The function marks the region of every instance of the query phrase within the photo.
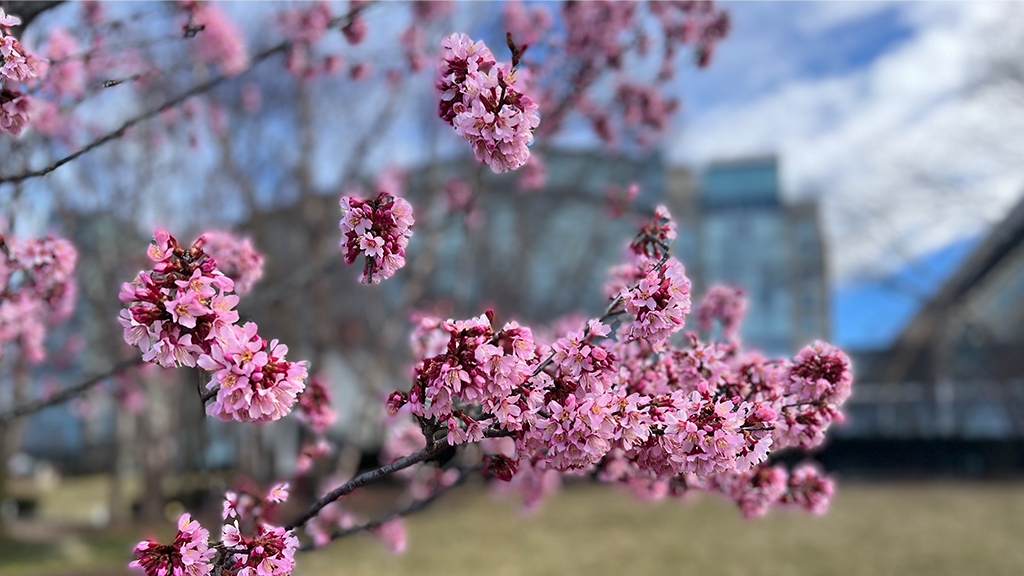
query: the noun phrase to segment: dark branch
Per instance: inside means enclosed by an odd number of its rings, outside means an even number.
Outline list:
[[[331,541],[346,537],[351,535],[378,528],[389,521],[421,511],[437,500],[440,496],[452,489],[463,484],[471,476],[485,467],[482,463],[471,468],[462,470],[456,481],[449,485],[439,487],[427,498],[412,501],[406,506],[372,521],[332,533],[330,537]],[[298,551],[307,551],[317,549],[311,544],[307,544],[300,547]]]
[[[35,18],[44,12],[64,3],[61,1],[10,1],[0,2],[0,6],[4,9],[7,14],[19,17],[21,20],[21,25],[16,28],[16,35],[20,37],[20,32],[27,28]]]
[[[314,502],[305,512],[285,526],[286,531],[302,526],[321,511],[327,505],[361,487],[403,469],[426,460],[440,452],[449,445],[445,442],[438,442],[415,453],[397,460],[392,463],[356,476],[344,484]]]
[[[137,358],[120,362],[104,373],[96,375],[78,384],[63,389],[47,398],[33,401],[26,403],[0,415],[0,426],[20,417],[31,414],[48,407],[64,402],[89,390],[106,379],[127,369],[145,363],[141,358]]]

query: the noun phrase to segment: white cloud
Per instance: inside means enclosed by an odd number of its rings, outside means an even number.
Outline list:
[[[822,200],[831,249],[832,270],[837,280],[889,269],[911,257],[984,229],[1000,218],[1018,198],[1024,185],[1024,83],[997,81],[979,85],[979,69],[994,56],[1024,62],[1024,11],[1017,5],[962,3],[954,4],[912,4],[900,6],[902,20],[915,28],[912,36],[864,66],[836,75],[814,78],[794,78],[774,90],[737,103],[729,102],[688,119],[671,160],[698,164],[713,158],[777,152],[782,162],[784,189],[791,198],[817,196]],[[818,15],[802,25],[818,31],[859,16],[852,7],[841,5],[832,19],[822,16],[833,4],[814,5]]]

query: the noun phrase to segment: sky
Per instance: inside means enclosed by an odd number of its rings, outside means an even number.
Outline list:
[[[727,3],[735,25],[708,69],[687,71],[681,81],[686,105],[667,147],[669,161],[697,166],[711,159],[770,153],[779,155],[785,197],[793,200],[817,197],[821,202],[833,284],[840,289],[861,285],[867,279],[884,279],[951,246],[980,236],[1007,213],[1024,192],[1024,28],[1024,5],[984,3],[769,2]]]

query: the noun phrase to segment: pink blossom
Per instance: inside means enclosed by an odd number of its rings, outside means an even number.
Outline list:
[[[438,19],[451,13],[452,9],[452,2],[447,0],[431,0],[427,1],[421,0],[415,0],[412,5],[414,15],[417,20],[422,21],[429,21]]]
[[[232,293],[235,283],[216,268],[216,261],[204,252],[205,237],[201,237],[187,250],[165,231],[157,230],[147,253],[154,262],[153,271],[140,272],[134,281],[123,285],[118,297],[129,306],[119,316],[127,343],[141,347],[144,360],[168,367],[180,365],[198,366],[214,374],[207,388],[216,391],[215,401],[207,406],[207,414],[226,420],[255,421],[277,420],[288,413],[305,386],[306,371],[305,362],[286,361],[287,347],[275,341],[268,342],[258,336],[256,324],[236,325],[239,315],[234,309],[239,297]]]
[[[16,137],[20,135],[22,130],[29,124],[32,105],[32,99],[29,95],[6,89],[0,89],[0,131],[7,132]]]
[[[797,395],[800,402],[822,402],[834,405],[842,404],[850,396],[852,377],[849,357],[838,348],[822,341],[817,341],[811,345],[804,347],[793,360],[793,365],[790,371],[790,391]]]
[[[79,96],[84,91],[86,78],[84,65],[79,56],[80,48],[75,38],[62,28],[58,27],[51,31],[47,53],[51,66],[47,76],[55,91],[60,95]]]
[[[290,42],[286,63],[286,67],[291,74],[301,77],[308,77],[315,73],[310,64],[311,57],[310,53],[312,44],[316,42],[324,35],[332,18],[331,10],[327,2],[319,1],[312,4],[306,9],[290,9],[283,11],[281,23]]]
[[[340,247],[345,253],[345,262],[351,264],[361,254],[365,256],[365,265],[359,280],[364,283],[377,283],[393,275],[397,270],[405,265],[405,250],[412,234],[413,212],[411,205],[402,198],[382,192],[373,200],[367,201],[355,196],[343,196],[340,202],[342,214],[340,225],[343,236]]]
[[[543,189],[545,185],[547,176],[546,169],[543,159],[539,154],[532,154],[523,167],[519,183],[520,189],[527,192],[535,192]]]
[[[17,26],[21,24],[21,20],[19,17],[12,15],[7,15],[1,7],[0,10],[0,27],[6,28],[11,27]]]
[[[486,163],[497,173],[516,169],[525,164],[530,155],[528,146],[533,140],[533,131],[539,124],[538,106],[523,93],[524,87],[511,67],[498,64],[482,41],[473,42],[469,37],[461,34],[453,34],[442,42],[443,51],[442,62],[434,83],[440,95],[439,115],[471,143],[477,159]]]
[[[342,28],[342,32],[349,44],[356,45],[362,42],[366,35],[367,31],[367,26],[365,21],[361,15],[355,14],[346,25]]]
[[[220,332],[219,342],[211,347],[211,353],[200,356],[198,365],[214,373],[214,377],[207,386],[210,390],[217,389],[217,396],[213,403],[207,406],[207,413],[223,420],[251,421],[256,422],[277,420],[288,414],[305,386],[306,373],[305,362],[290,362],[284,359],[288,348],[275,340],[268,343],[256,335],[256,324],[248,323],[242,327],[234,325]]]
[[[218,65],[225,76],[235,76],[250,67],[250,61],[242,34],[238,28],[219,7],[211,4],[195,2],[191,9],[195,25],[203,27],[196,35],[195,40],[196,55],[201,62]]]
[[[832,480],[820,472],[818,468],[810,464],[805,464],[794,469],[788,480],[787,491],[781,502],[798,506],[815,514],[821,515],[827,512],[831,499],[834,493],[834,484]]]
[[[309,4],[306,9],[292,8],[285,10],[281,15],[281,25],[284,29],[286,34],[291,42],[309,45],[316,42],[326,33],[328,25],[332,19],[331,8],[327,2],[319,1]]]
[[[546,7],[535,4],[527,5],[517,0],[505,3],[502,13],[505,24],[505,30],[511,33],[516,42],[523,45],[532,45],[538,43],[550,29],[553,23],[552,16]]]
[[[701,329],[705,331],[712,330],[714,321],[718,320],[721,325],[721,332],[723,337],[728,340],[735,340],[738,336],[739,328],[746,311],[747,301],[743,290],[737,287],[721,285],[713,285],[708,290],[699,307],[698,317]]]
[[[204,251],[216,261],[217,269],[234,281],[234,292],[239,295],[244,295],[250,292],[253,286],[263,276],[264,257],[253,245],[250,237],[240,237],[228,232],[212,231],[203,234],[206,240]]]
[[[403,520],[400,518],[396,518],[383,523],[379,526],[371,530],[371,534],[378,538],[385,546],[388,550],[394,554],[400,554],[405,551],[407,544],[407,536]]]
[[[628,340],[647,339],[657,343],[664,340],[685,326],[685,315],[690,311],[690,281],[686,278],[682,263],[670,257],[660,269],[652,270],[632,289],[625,289],[619,294],[624,310],[634,317],[633,321],[625,323],[620,330],[620,334]]]
[[[287,531],[283,528],[259,525],[256,530],[256,534],[251,538],[246,538],[234,530],[230,537],[235,544],[234,549],[244,551],[235,553],[230,557],[233,562],[228,568],[232,573],[241,576],[288,576],[295,566],[294,554],[300,543],[291,531]]]
[[[308,382],[305,390],[298,398],[300,410],[299,415],[302,420],[308,423],[311,429],[321,435],[334,422],[336,415],[331,406],[331,401],[325,376],[321,373],[313,376]]]
[[[333,447],[331,443],[325,439],[321,438],[313,442],[306,443],[300,451],[296,466],[296,474],[303,475],[307,473],[312,469],[314,462],[330,453]]]
[[[10,82],[21,83],[40,75],[35,62],[14,36],[8,34],[0,29],[0,60],[2,64],[0,68],[0,77],[6,77]],[[6,17],[9,22],[14,17]]]
[[[210,574],[213,568],[212,561],[217,551],[209,546],[209,533],[186,513],[179,518],[177,535],[171,545],[162,545],[153,540],[145,540],[136,545],[134,552],[136,559],[130,563],[129,567],[140,568],[149,576],[204,576]]]
[[[106,16],[104,6],[98,1],[90,0],[86,0],[82,3],[83,9],[83,17],[87,24],[94,27],[99,25]]]
[[[280,503],[286,501],[289,495],[289,484],[286,482],[274,485],[268,492],[266,499],[270,502],[275,503]]]
[[[65,239],[52,237],[24,240],[18,240],[0,235],[0,356],[5,343],[12,342],[19,344],[21,354],[32,363],[43,361],[45,354],[43,344],[48,328],[67,319],[73,311],[76,293],[74,275],[78,254],[73,245]]]

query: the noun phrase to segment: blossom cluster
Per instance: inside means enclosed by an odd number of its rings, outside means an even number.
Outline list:
[[[740,288],[726,285],[717,284],[710,287],[699,305],[698,314],[698,321],[701,329],[707,332],[713,330],[716,319],[720,324],[722,337],[728,340],[738,339],[739,329],[746,311],[747,301],[744,291]]]
[[[17,342],[20,346],[20,353],[34,364],[44,358],[43,342],[48,327],[65,320],[72,314],[76,292],[74,275],[78,254],[74,246],[63,238],[48,237],[36,239],[18,240],[0,235],[0,357],[6,343]]]
[[[216,64],[224,76],[236,76],[247,69],[251,63],[242,33],[235,24],[218,6],[205,2],[185,1],[181,3],[189,13],[189,20],[185,30],[194,33],[195,53],[198,61],[208,64]]]
[[[284,11],[281,16],[281,24],[290,42],[286,63],[286,69],[295,76],[308,78],[314,76],[317,71],[317,67],[313,65],[311,53],[312,45],[321,39],[326,32],[333,18],[330,6],[324,2],[316,2],[304,8],[290,8]],[[329,57],[324,59],[323,71],[337,66],[336,57]]]
[[[305,390],[298,398],[300,411],[299,416],[315,433],[322,434],[336,420],[336,415],[332,408],[326,380],[322,374],[315,374],[308,382]]]
[[[515,67],[497,63],[490,51],[482,41],[474,42],[465,34],[453,34],[442,41],[443,53],[435,84],[440,95],[439,116],[453,127],[458,134],[470,142],[477,159],[486,163],[496,173],[514,170],[524,165],[530,156],[529,145],[533,140],[533,133],[540,121],[537,104],[524,93],[524,80],[517,75]]]
[[[365,265],[359,280],[364,283],[377,283],[393,275],[397,270],[405,265],[405,251],[412,233],[411,227],[414,223],[412,206],[404,199],[382,191],[372,200],[365,200],[353,194],[342,197],[340,201],[342,216],[339,225],[343,236],[340,245],[346,263],[351,264],[361,255],[365,255]]]
[[[534,330],[511,321],[497,329],[492,312],[463,321],[419,317],[413,332],[413,349],[420,357],[409,392],[392,392],[387,403],[390,414],[406,411],[421,424],[404,426],[385,443],[389,461],[424,446],[423,431],[435,431],[454,447],[469,442],[508,443],[485,458],[490,475],[519,484],[533,502],[549,487],[548,473],[586,474],[624,485],[645,499],[700,490],[720,492],[737,501],[744,516],[760,515],[772,505],[794,504],[815,512],[823,511],[832,492],[832,482],[811,467],[800,467],[791,474],[783,467],[768,465],[768,452],[789,447],[810,448],[822,442],[825,429],[842,416],[838,409],[849,395],[852,380],[849,359],[839,349],[819,341],[806,347],[792,359],[769,360],[740,350],[736,341],[704,343],[691,331],[678,343],[671,335],[681,330],[689,307],[688,285],[681,266],[666,251],[676,232],[667,212],[660,208],[631,246],[628,270],[619,269],[609,313],[551,340],[536,337]],[[436,482],[436,472],[409,472],[424,483]]]
[[[12,15],[8,15],[0,8],[0,62],[0,81],[11,81],[17,83],[23,83],[40,75],[37,67],[38,61],[22,47],[18,39],[10,33],[10,28],[21,24],[21,19]]]
[[[137,559],[130,563],[129,567],[140,568],[149,576],[204,576],[211,573],[214,565],[212,561],[217,553],[217,549],[209,547],[209,532],[200,526],[199,522],[194,520],[186,513],[179,518],[177,534],[173,542],[167,546],[150,539],[141,542],[133,549]]]
[[[247,237],[239,237],[228,232],[218,231],[211,231],[204,234],[206,241],[203,247],[205,252],[216,261],[218,270],[233,280],[235,294],[242,295],[249,293],[254,285],[263,276],[264,257],[253,245],[251,239]]]
[[[288,576],[295,566],[294,554],[300,543],[292,531],[270,525],[266,520],[272,510],[289,497],[288,484],[278,484],[264,494],[230,491],[226,493],[223,507],[222,546],[211,546],[209,532],[186,513],[179,518],[177,535],[171,544],[164,545],[152,540],[141,541],[134,549],[136,557],[128,566],[141,569],[148,576],[206,576],[212,574],[216,566],[222,566],[225,574],[240,576]],[[243,533],[239,526],[251,526],[251,533]]]
[[[502,13],[506,30],[515,38],[524,45],[532,45],[540,41],[553,24],[553,18],[550,12],[545,7],[537,5],[528,5],[518,0],[514,0],[505,3]]]
[[[646,339],[657,345],[684,327],[686,314],[690,311],[690,284],[682,264],[674,258],[670,258],[661,266],[651,270],[631,289],[623,289],[620,295],[624,310],[635,319],[623,324],[620,330],[621,336],[627,340]]]
[[[291,362],[285,359],[288,347],[275,340],[269,342],[259,337],[255,323],[238,324],[239,314],[234,309],[240,299],[234,292],[234,282],[217,268],[217,262],[204,251],[205,237],[201,237],[187,250],[165,231],[157,230],[147,254],[154,263],[153,270],[140,272],[133,282],[123,284],[119,298],[129,306],[119,316],[127,343],[141,347],[144,360],[166,367],[197,365],[213,374],[207,389],[217,392],[214,401],[207,406],[207,413],[223,420],[256,421],[277,420],[288,413],[305,387],[306,371],[305,362]]]
[[[540,130],[542,136],[551,136],[560,129],[571,112],[576,111],[591,123],[595,134],[611,146],[620,147],[628,136],[641,146],[648,146],[664,133],[671,117],[679,108],[678,100],[670,96],[672,79],[681,66],[677,56],[687,47],[700,67],[709,64],[716,45],[729,31],[729,13],[710,2],[654,2],[642,4],[632,2],[591,1],[563,3],[556,11],[539,4],[508,2],[503,12],[505,27],[519,42],[536,47],[531,50],[545,57],[530,64],[539,88],[534,96],[546,118]],[[604,90],[611,82],[613,90]]]
[[[24,84],[38,77],[45,72],[45,61],[37,58],[25,49],[14,35],[10,33],[10,28],[21,24],[21,19],[15,16],[6,14],[0,7],[0,131],[7,132],[17,137],[28,124],[31,105],[31,99],[22,88]]]

